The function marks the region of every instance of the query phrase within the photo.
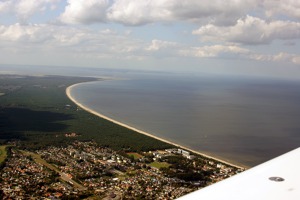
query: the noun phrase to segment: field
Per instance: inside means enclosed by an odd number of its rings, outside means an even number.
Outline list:
[[[150,163],[150,166],[160,169],[161,168],[167,168],[171,165],[169,163],[163,162],[155,162],[157,161]]]
[[[8,141],[20,141],[19,145],[25,149],[36,149],[44,146],[53,145],[58,145],[63,146],[75,140],[82,140],[80,141],[93,140],[102,146],[106,146],[118,151],[143,151],[169,148],[171,145],[165,143],[146,136],[115,124],[111,122],[93,115],[81,109],[78,110],[76,105],[66,96],[65,91],[68,86],[77,83],[91,81],[95,81],[95,78],[68,77],[54,76],[35,77],[0,75],[0,93],[6,93],[0,97],[0,143],[4,144]],[[74,133],[78,133],[79,137],[65,137],[65,133]]]
[[[2,163],[5,159],[7,156],[6,147],[7,146],[4,145],[0,146],[0,163]]]
[[[131,152],[126,154],[129,156],[133,156],[134,157],[134,161],[135,160],[142,158],[143,156],[137,153]]]

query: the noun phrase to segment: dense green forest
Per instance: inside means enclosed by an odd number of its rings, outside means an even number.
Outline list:
[[[65,145],[74,140],[79,140],[83,141],[90,140],[95,140],[99,145],[108,147],[119,150],[143,151],[148,150],[168,148],[170,145],[152,138],[143,135],[93,115],[77,107],[71,100],[69,100],[65,93],[66,88],[71,85],[77,83],[98,80],[94,78],[53,76],[28,76],[6,75],[0,75],[0,144],[10,141],[17,141],[19,145],[25,148],[39,148],[48,145]],[[65,133],[76,133],[78,137],[65,137]]]

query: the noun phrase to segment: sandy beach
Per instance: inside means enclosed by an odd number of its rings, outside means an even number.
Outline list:
[[[92,110],[78,102],[72,97],[71,92],[72,89],[82,83],[80,83],[69,86],[66,90],[66,94],[70,100],[74,102],[75,104],[88,112],[93,114],[99,117],[110,121],[116,124],[132,130],[141,134],[143,134],[147,136],[175,146],[179,148],[181,148],[194,153],[202,156],[208,158],[215,160],[219,162],[225,163],[225,164],[239,168],[247,168],[246,166],[242,166],[235,164],[229,162],[212,156],[194,150],[175,143],[159,137],[153,135],[149,133],[138,129],[116,120],[106,116],[93,110]]]

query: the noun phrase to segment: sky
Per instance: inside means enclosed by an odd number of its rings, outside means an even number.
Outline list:
[[[279,77],[294,79],[300,79],[300,0],[294,0],[179,0],[0,0],[0,64],[63,66],[153,70],[211,73]]]

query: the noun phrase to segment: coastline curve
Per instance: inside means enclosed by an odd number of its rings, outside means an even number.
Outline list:
[[[204,157],[210,159],[226,164],[230,166],[242,169],[247,169],[248,167],[235,164],[229,162],[215,157],[209,155],[183,146],[165,139],[156,136],[144,131],[118,121],[102,114],[91,109],[77,101],[76,100],[71,94],[71,90],[77,86],[83,84],[84,83],[77,83],[66,88],[66,94],[69,99],[78,106],[84,110],[90,113],[99,117],[107,120],[113,123],[121,126],[147,136],[158,140],[172,145],[178,148],[184,149],[193,153]],[[91,81],[94,82],[99,82],[97,81]],[[88,82],[83,82],[86,83]]]

